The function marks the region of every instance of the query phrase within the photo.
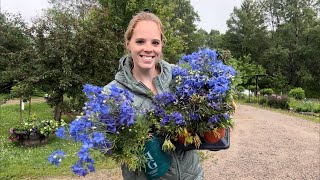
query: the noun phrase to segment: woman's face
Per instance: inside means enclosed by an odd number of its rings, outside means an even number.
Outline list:
[[[156,63],[158,62],[161,57],[162,53],[162,47],[161,34],[159,26],[155,22],[151,21],[147,21],[145,20],[137,23],[133,31],[133,34],[130,41],[128,41],[127,46],[127,47],[130,52],[134,65],[134,69],[141,71],[149,70],[155,67]]]

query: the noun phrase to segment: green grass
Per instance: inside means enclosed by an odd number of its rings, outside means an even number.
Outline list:
[[[240,102],[239,103],[248,105],[260,108],[267,109],[272,111],[277,112],[284,114],[288,114],[287,115],[300,118],[314,122],[320,123],[320,118],[315,116],[301,114],[293,112],[289,112],[288,110],[279,109],[271,108],[266,106],[262,106],[256,103],[247,103],[243,101],[239,101],[236,103]]]
[[[0,123],[1,123],[0,130],[0,180],[9,179],[41,179],[42,177],[65,176],[74,176],[70,167],[78,161],[77,152],[81,145],[68,141],[59,139],[52,135],[46,145],[35,147],[24,147],[9,141],[9,129],[13,126],[19,124],[19,105],[10,105],[6,106],[0,106],[1,110]],[[32,113],[36,113],[37,117],[48,118],[52,118],[52,109],[45,103],[32,103]],[[95,165],[96,169],[106,169],[113,168],[117,166],[113,161],[105,157],[99,153],[93,153],[93,158],[95,161]],[[59,167],[49,164],[47,157],[57,149],[62,149],[66,152],[67,156],[62,162]],[[28,106],[27,104],[23,113],[23,117],[27,118],[28,110]]]
[[[7,95],[5,94],[1,94],[0,92],[0,99],[2,99]]]

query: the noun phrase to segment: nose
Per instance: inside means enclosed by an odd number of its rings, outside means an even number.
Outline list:
[[[152,43],[145,43],[144,50],[143,48],[144,51],[149,53],[153,51],[153,48]]]

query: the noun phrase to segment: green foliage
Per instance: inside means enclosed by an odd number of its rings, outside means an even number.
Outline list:
[[[245,56],[239,59],[236,63],[235,69],[236,69],[238,74],[236,75],[241,79],[241,83],[240,84],[245,87],[249,85],[255,85],[255,75],[262,75],[266,74],[266,70],[260,65],[258,65],[251,59],[250,55],[246,56]]]
[[[237,91],[242,92],[246,89],[242,86],[237,86],[236,89]]]
[[[240,8],[235,8],[231,16],[227,21],[228,30],[223,38],[224,40],[224,48],[229,49],[236,58],[239,58],[250,54],[254,62],[259,63],[261,55],[261,51],[262,51],[268,48],[269,40],[267,29],[264,20],[262,12],[257,3],[251,0],[244,0]]]
[[[289,91],[289,96],[293,98],[301,100],[305,98],[305,91],[300,87],[296,88],[294,88]]]
[[[261,95],[272,95],[274,93],[273,89],[269,88],[264,88],[266,89],[261,89],[260,92]]]
[[[320,113],[320,103],[318,102],[314,107],[313,105],[313,109],[312,112],[316,113]]]
[[[31,41],[29,37],[27,28],[24,22],[21,17],[9,14],[4,14],[0,13],[0,92],[6,93],[10,92],[11,87],[15,85],[17,82],[22,81],[29,78],[30,71],[27,67],[32,66],[33,62],[31,54],[32,54],[31,46]]]
[[[12,96],[9,94],[0,94],[0,108],[2,104],[3,105],[5,103],[7,102],[5,101],[9,101],[7,100],[12,99]]]
[[[265,105],[267,105],[267,101],[268,101],[267,97],[262,97],[260,98],[258,103],[261,105],[267,106]]]
[[[208,38],[206,42],[208,47],[212,49],[218,49],[223,47],[223,34],[219,34],[221,33],[217,30],[211,30],[210,33],[209,33],[207,38]]]
[[[320,113],[320,102],[316,100],[305,100],[291,99],[289,105],[292,110],[298,112],[309,112]]]
[[[34,114],[29,118],[25,120],[21,123],[18,124],[20,125],[15,125],[13,128],[13,134],[17,133],[21,133],[26,132],[27,134],[34,133],[39,133],[45,136],[49,136],[49,135],[54,133],[60,126],[64,126],[66,125],[64,122],[64,121],[59,122],[51,119],[42,119],[38,117]]]
[[[272,94],[274,95],[268,96],[267,101],[267,105],[273,108],[288,109],[289,107],[289,98],[285,96],[283,96]]]
[[[150,124],[146,123],[145,118],[141,116],[136,119],[134,125],[128,129],[129,128],[123,128],[123,131],[120,131],[121,136],[114,136],[110,138],[110,141],[117,145],[113,147],[112,152],[113,152],[111,157],[120,164],[127,163],[129,170],[137,170],[142,171],[145,167],[147,161],[146,157],[144,153],[145,146],[144,146],[147,140],[150,139],[149,133],[150,131]]]
[[[74,149],[78,149],[80,148],[79,144],[73,143],[69,141],[58,139],[52,134],[47,144],[43,146],[33,147],[25,147],[11,143],[8,137],[10,128],[19,123],[19,105],[6,105],[1,108],[0,120],[1,124],[0,129],[0,179],[11,179],[15,180],[24,179],[44,179],[45,177],[60,176],[72,176],[73,174],[70,167],[77,162],[78,158],[76,153],[74,153]],[[55,167],[47,162],[47,158],[52,152],[61,147],[63,147],[68,155],[60,165],[59,167]],[[45,103],[33,103],[34,110],[33,113],[36,113],[39,118],[44,119],[48,119],[52,118],[52,109]],[[94,153],[92,158],[96,159],[95,164],[96,168],[100,168],[107,169],[116,167],[115,162],[105,157],[99,153]],[[25,109],[29,109],[28,105],[26,105]],[[27,115],[26,110],[23,115]]]
[[[235,8],[232,15],[227,22],[229,28],[223,38],[223,48],[229,49],[236,58],[240,58],[250,54],[252,59],[252,64],[261,65],[266,71],[268,78],[261,84],[261,88],[271,87],[278,92],[287,92],[290,87],[301,87],[306,90],[307,97],[320,97],[317,89],[320,89],[320,69],[319,52],[320,39],[319,2],[316,0],[285,0],[281,1],[267,0],[258,1],[244,0],[240,8]],[[265,28],[267,23],[269,31]]]
[[[249,87],[248,85],[248,90],[252,92],[255,92],[256,88],[256,86],[254,85],[250,85]]]
[[[38,64],[41,70],[41,74],[38,74],[40,88],[47,92],[51,98],[47,100],[51,106],[55,108],[55,120],[60,119],[62,113],[67,110],[64,95],[83,105],[85,99],[82,92],[83,85],[89,82],[96,85],[104,85],[112,80],[116,71],[117,63],[120,56],[123,52],[122,43],[113,38],[118,37],[109,26],[111,22],[107,21],[108,14],[105,9],[101,8],[88,6],[87,4],[68,4],[68,6],[63,6],[63,3],[56,1],[52,9],[47,10],[45,17],[41,19],[34,25],[36,48],[39,57]],[[79,105],[76,110],[79,110]]]

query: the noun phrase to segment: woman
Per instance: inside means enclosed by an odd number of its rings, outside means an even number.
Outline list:
[[[149,12],[140,12],[131,19],[125,34],[125,43],[128,54],[121,58],[120,61],[119,70],[114,80],[104,88],[108,89],[112,84],[116,83],[118,87],[126,89],[130,91],[134,94],[134,105],[139,108],[147,108],[152,107],[152,96],[156,94],[170,91],[169,89],[169,85],[172,79],[171,71],[172,65],[161,59],[162,57],[162,51],[165,41],[162,24],[159,18],[155,15]],[[172,180],[176,179],[187,180],[198,180],[203,179],[203,172],[201,167],[198,153],[195,151],[187,151],[177,150],[169,154],[170,155],[172,163],[167,173],[159,178],[162,180]],[[142,180],[147,179],[143,172],[133,172],[128,169],[126,165],[122,165],[122,175],[125,180]]]

